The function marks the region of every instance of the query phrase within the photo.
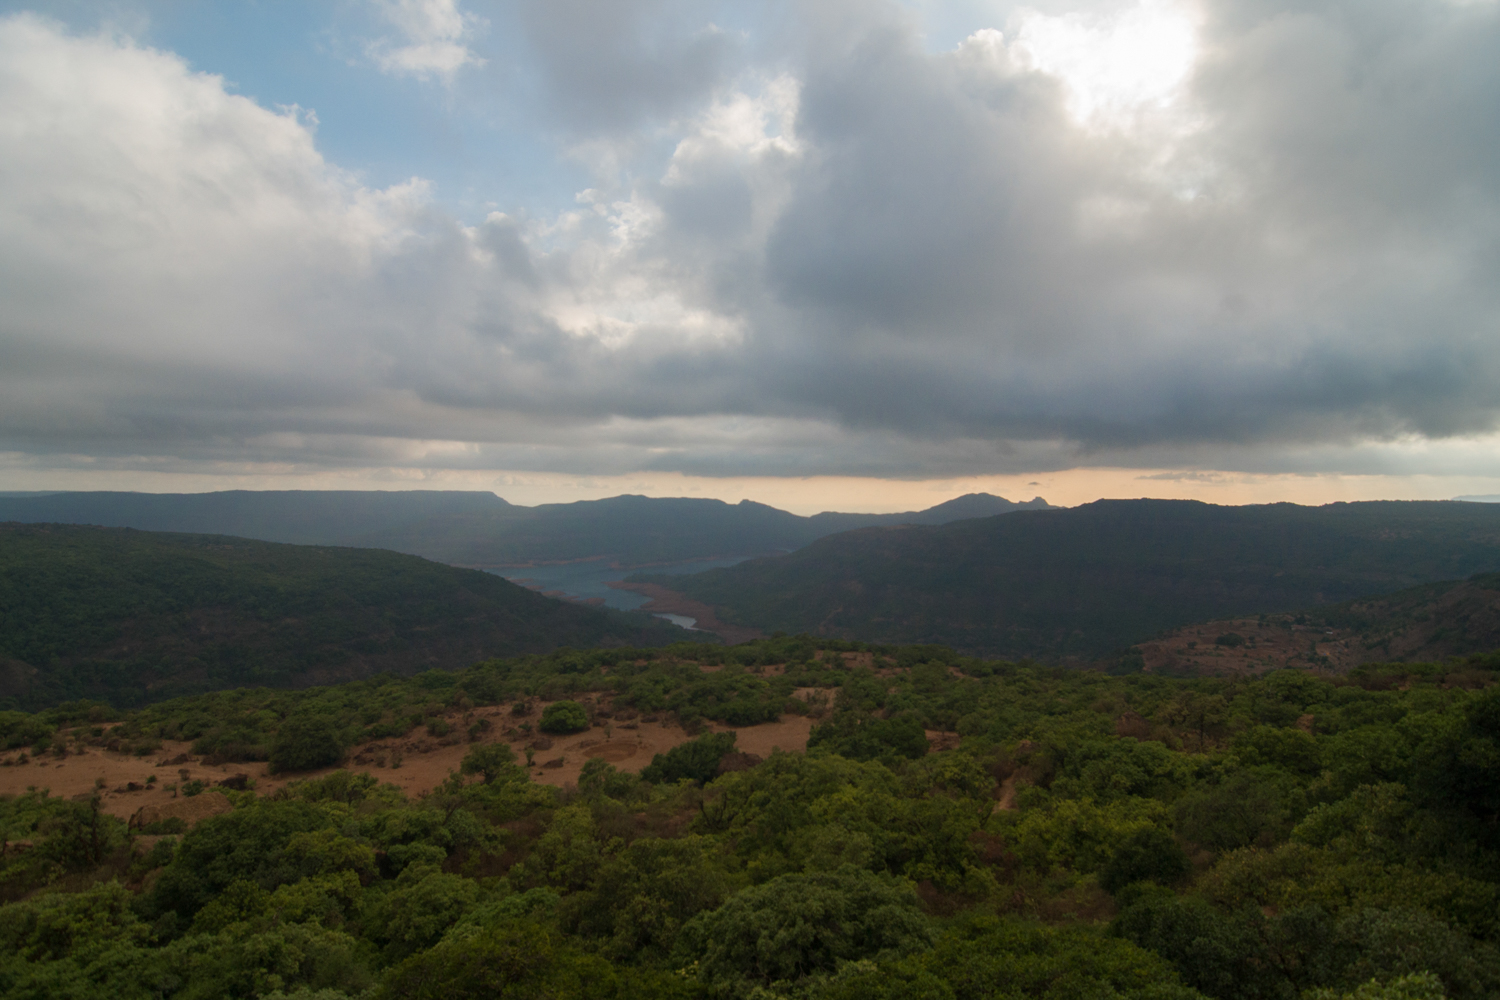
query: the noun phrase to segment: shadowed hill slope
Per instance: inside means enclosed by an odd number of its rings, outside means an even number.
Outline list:
[[[1136,668],[1159,674],[1232,676],[1288,667],[1340,674],[1367,664],[1437,662],[1489,653],[1500,648],[1500,574],[1488,573],[1461,580],[1427,584],[1386,595],[1320,607],[1297,613],[1263,615],[1196,623],[1169,631],[1137,644],[1136,655],[1124,657],[1111,669],[1118,672]]]
[[[1356,600],[1317,611],[1319,622],[1348,634],[1359,644],[1359,662],[1400,662],[1437,661],[1500,649],[1500,573],[1483,573],[1464,580],[1431,584],[1379,597]]]
[[[924,511],[893,514],[825,513],[804,517],[748,500],[732,505],[716,499],[621,496],[602,500],[436,516],[413,525],[365,537],[363,543],[415,553],[443,561],[473,565],[498,566],[598,558],[623,566],[646,566],[709,557],[756,555],[793,550],[830,534],[868,526],[943,522],[1048,506],[1039,498],[1022,505],[985,494],[972,494]]]
[[[541,596],[493,575],[381,550],[283,545],[222,536],[167,534],[81,526],[0,524],[0,697],[26,707],[85,697],[127,705],[198,691],[245,685],[291,686],[349,680],[389,670],[402,673],[460,667],[484,658],[546,652],[561,646],[660,645],[681,639],[681,630],[645,617],[571,605]]]
[[[1289,504],[1224,507],[1189,501],[1104,501],[1066,510],[1029,511],[938,526],[862,530],[820,540],[792,554],[657,582],[715,607],[726,623],[871,641],[942,643],[977,655],[1091,659],[1170,628],[1227,616],[1295,610],[1500,568],[1500,506],[1451,502],[1375,502],[1306,507]]]
[[[0,522],[82,524],[156,531],[228,535],[295,544],[348,544],[350,540],[434,516],[504,510],[512,506],[490,492],[434,491],[255,491],[237,490],[194,494],[160,494],[125,492],[65,492],[43,495],[0,497]]]
[[[1048,506],[1041,498],[1019,504],[986,494],[970,494],[922,511],[893,514],[823,513],[807,518],[748,500],[732,505],[715,499],[630,496],[529,507],[512,505],[490,493],[446,491],[231,491],[201,494],[77,493],[0,497],[0,521],[90,524],[147,530],[223,534],[281,542],[387,548],[453,564],[492,567],[598,559],[629,567],[714,557],[759,555],[792,550],[828,534],[874,525],[931,524]]]

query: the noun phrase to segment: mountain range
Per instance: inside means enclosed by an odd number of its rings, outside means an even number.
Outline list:
[[[922,511],[891,514],[825,513],[804,517],[747,500],[732,505],[716,499],[631,496],[528,507],[510,504],[492,493],[449,491],[228,491],[198,494],[156,494],[113,492],[69,492],[24,496],[0,496],[0,522],[87,524],[148,530],[220,534],[277,542],[383,548],[457,565],[498,568],[597,559],[627,568],[704,558],[761,555],[794,550],[827,535],[862,527],[946,523],[956,520],[1050,507],[1041,497],[1021,504],[983,493],[963,496]]]
[[[1500,570],[1500,505],[1444,501],[1344,503],[1315,507],[1281,504],[1230,507],[1187,501],[1110,499],[1073,508],[1027,511],[942,525],[861,529],[819,540],[793,553],[686,576],[633,575],[632,581],[653,583],[713,608],[719,619],[733,626],[881,642],[944,644],[973,655],[1085,662],[1102,657],[1169,629],[1230,616],[1294,611],[1397,591],[1410,586]]]

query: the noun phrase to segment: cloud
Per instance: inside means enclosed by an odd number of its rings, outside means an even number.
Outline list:
[[[485,62],[465,43],[486,25],[483,19],[459,9],[458,0],[371,0],[382,20],[400,33],[399,41],[383,37],[367,44],[366,53],[384,73],[399,76],[411,76],[424,80],[435,77],[448,81],[464,66],[482,66]]]
[[[554,116],[551,122],[577,134],[619,140],[624,132],[698,108],[727,77],[738,60],[737,39],[705,17],[709,6],[688,0],[613,0],[603,4],[587,0],[521,0],[516,7],[519,30],[525,34],[529,59],[540,75],[540,94]]]
[[[1151,1],[1121,13],[1023,14],[935,53],[903,10],[869,3],[777,7],[786,24],[746,40],[688,4],[524,5],[517,10],[541,73],[537,101],[569,150],[594,149],[599,183],[551,217],[504,210],[467,225],[438,208],[422,180],[374,191],[322,156],[307,120],[262,108],[172,55],[114,36],[78,36],[30,15],[0,20],[0,132],[0,451],[155,463],[278,462],[328,467],[493,468],[608,474],[645,470],[715,475],[946,477],[1100,466],[1374,474],[1492,470],[1500,393],[1500,138],[1486,125],[1500,101],[1500,10],[1494,5],[1368,0],[1354,17],[1336,5],[1219,0],[1188,8]],[[460,18],[402,38],[464,45],[476,22]],[[1189,62],[1157,76],[1131,52],[1160,43]],[[1110,72],[1080,71],[1075,52],[1109,54]]]

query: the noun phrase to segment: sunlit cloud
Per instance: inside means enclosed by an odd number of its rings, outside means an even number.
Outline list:
[[[1111,14],[1080,12],[1052,15],[1024,9],[1017,17],[1018,30],[1011,48],[1019,65],[1059,78],[1067,89],[1069,113],[1082,125],[1100,129],[1125,127],[1145,111],[1162,109],[1182,100],[1184,85],[1198,57],[1197,12],[1187,4],[1170,0],[1143,0],[1139,4]]]
[[[458,0],[371,0],[383,20],[400,34],[398,38],[381,38],[367,43],[366,53],[383,72],[426,79],[434,77],[449,81],[464,66],[483,66],[485,61],[469,47],[468,42],[486,23],[483,19],[462,10]]]
[[[320,98],[320,125],[297,105],[263,103],[198,61],[137,39],[20,14],[0,25],[0,450],[63,470],[296,470],[287,476],[547,476],[623,484],[633,474],[686,483],[791,480],[1000,483],[1016,490],[1072,470],[1110,470],[1119,489],[1290,490],[1294,480],[1381,482],[1422,475],[1475,481],[1448,494],[1492,492],[1500,405],[1500,296],[1490,266],[1500,239],[1500,149],[1483,123],[1500,96],[1500,7],[1411,0],[1400,17],[1363,21],[1236,0],[991,11],[934,47],[908,10],[879,3],[789,5],[774,30],[685,3],[597,5],[567,1],[487,8],[395,1],[366,8],[355,39],[383,32],[368,54],[385,72],[445,82],[443,89],[373,81],[431,110],[464,104],[541,138],[509,171],[583,170],[551,206],[524,202],[500,168],[466,215],[436,180],[404,173],[375,184],[355,161],[330,154],[327,134],[356,126]],[[338,68],[371,84],[370,61]]]

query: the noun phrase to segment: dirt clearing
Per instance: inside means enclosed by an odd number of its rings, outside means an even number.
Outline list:
[[[93,748],[58,759],[50,753],[22,764],[14,752],[0,759],[12,762],[0,768],[0,795],[16,795],[31,789],[48,789],[53,796],[72,798],[100,793],[103,810],[127,821],[145,806],[165,807],[179,796],[165,786],[201,781],[210,786],[245,774],[257,794],[266,795],[293,781],[330,774],[339,767],[298,774],[270,775],[265,761],[206,765],[191,753],[191,743],[167,742],[149,757],[136,757]],[[550,737],[535,733],[488,737],[480,741],[510,744],[519,763],[525,764],[527,747],[532,746],[531,779],[557,787],[576,783],[586,760],[601,758],[623,771],[637,773],[658,754],[693,739],[683,728],[658,721],[603,722],[577,734]],[[463,758],[475,744],[452,738],[430,739],[421,728],[403,738],[378,741],[351,748],[345,768],[397,786],[409,797],[421,797],[458,770]],[[766,757],[775,750],[804,751],[814,719],[789,714],[777,722],[746,727],[708,726],[706,732],[736,731],[738,750]],[[446,716],[449,726],[457,732],[479,717],[490,719],[493,734],[520,722],[504,705]]]

